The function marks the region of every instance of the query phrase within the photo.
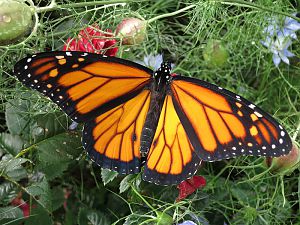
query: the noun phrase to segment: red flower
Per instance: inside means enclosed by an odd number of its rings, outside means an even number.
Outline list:
[[[115,47],[117,40],[113,39],[113,35],[111,30],[108,29],[104,32],[103,33],[98,30],[100,30],[99,26],[95,25],[88,27],[80,31],[78,35],[78,38],[74,39],[68,38],[66,43],[63,48],[64,51],[82,51],[100,54],[104,54],[110,56],[115,56],[119,48]]]
[[[24,217],[28,217],[30,214],[30,205],[22,199],[22,193],[19,193],[17,197],[11,201],[11,205],[14,206],[18,207],[22,210]]]
[[[180,201],[184,199],[188,196],[195,192],[197,189],[205,187],[206,183],[206,181],[204,177],[195,175],[191,178],[188,179],[179,184],[177,187],[179,190],[179,195],[176,200],[176,201]]]

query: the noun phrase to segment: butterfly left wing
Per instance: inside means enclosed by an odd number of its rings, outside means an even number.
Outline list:
[[[171,95],[167,94],[165,98],[152,144],[150,148],[144,169],[143,178],[146,181],[162,185],[166,185],[177,184],[195,174],[201,162],[199,158],[196,154],[192,146],[175,110]]]
[[[153,71],[140,65],[123,59],[90,53],[80,52],[62,52],[51,52],[39,53],[23,59],[16,64],[14,70],[18,79],[25,85],[29,87],[37,90],[49,98],[55,103],[76,122],[85,122],[131,99],[141,92],[152,80],[152,75]]]
[[[254,104],[239,96],[229,91],[217,86],[197,79],[179,76],[174,76],[171,82],[171,88],[174,106],[192,145],[195,149],[198,156],[205,161],[212,161],[244,155],[267,156],[275,157],[286,154],[291,150],[292,145],[291,140],[284,128],[270,116]]]

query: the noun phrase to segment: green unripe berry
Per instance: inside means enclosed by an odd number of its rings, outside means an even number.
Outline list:
[[[30,7],[24,3],[12,0],[1,0],[0,3],[0,44],[8,44],[14,41],[18,38],[22,37],[25,33],[29,31],[32,26],[32,11]]]

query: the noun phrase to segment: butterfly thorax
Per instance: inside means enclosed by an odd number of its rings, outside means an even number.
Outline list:
[[[154,72],[154,76],[155,82],[152,83],[150,87],[151,91],[151,98],[150,107],[146,117],[145,124],[142,131],[141,138],[140,152],[142,157],[146,157],[150,149],[158,122],[160,114],[166,94],[167,84],[170,80],[171,76],[170,77],[171,65],[169,62],[163,62],[158,70]]]
[[[154,77],[157,85],[157,89],[159,92],[159,89],[165,86],[165,84],[169,82],[171,77],[170,75],[171,69],[171,63],[169,62],[163,62],[158,70],[154,72]]]

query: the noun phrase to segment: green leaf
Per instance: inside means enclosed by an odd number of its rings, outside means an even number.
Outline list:
[[[5,207],[0,207],[0,224],[2,219],[16,219],[23,218],[23,214],[22,210],[18,207],[14,206],[9,206]]]
[[[173,219],[170,215],[165,212],[159,212],[161,211],[157,212],[158,216],[157,214],[157,225],[172,225],[173,223]]]
[[[113,180],[118,176],[118,172],[107,169],[103,169],[102,167],[101,174],[102,180],[104,184],[105,185],[112,181]]]
[[[54,211],[61,207],[63,204],[65,200],[64,195],[64,193],[62,187],[58,186],[54,187],[51,191],[52,199],[52,211]]]
[[[30,101],[21,99],[17,98],[19,99],[13,99],[8,102],[7,101],[5,113],[6,122],[9,132],[14,135],[19,135],[24,137],[27,139],[29,139],[30,130],[31,118],[29,115],[30,109]]]
[[[17,193],[18,193],[14,184],[10,182],[2,182],[0,185],[0,202],[4,204],[8,204],[16,197]]]
[[[257,192],[256,194],[254,190],[253,190],[251,186],[244,184],[238,184],[234,186],[233,186],[231,190],[232,195],[236,198],[244,205],[248,205],[255,208],[256,203],[256,199],[255,196],[257,196]]]
[[[13,158],[9,155],[4,155],[6,156],[3,156],[1,161],[0,162],[0,176],[3,175],[8,177],[13,180],[18,181],[23,178],[27,177],[27,173],[25,169],[22,165],[23,163],[28,161],[27,159],[21,158]]]
[[[90,225],[88,224],[95,225],[110,225],[111,223],[111,222],[107,216],[104,213],[90,209],[86,208],[80,208],[78,216],[78,224],[81,225]]]
[[[45,173],[46,177],[50,180],[61,175],[68,167],[69,163],[74,161],[82,152],[82,146],[81,142],[80,137],[78,133],[72,132],[67,133],[62,133],[46,139],[40,142],[35,144],[35,148],[37,149],[37,152],[40,163],[38,167],[41,171]]]
[[[142,180],[141,175],[139,174],[130,174],[128,175],[121,181],[119,191],[120,189],[120,193],[122,193],[126,191],[131,186],[129,185],[134,185],[134,187],[138,190],[140,190],[140,187],[139,187]]]
[[[37,142],[56,135],[61,133],[65,133],[68,127],[68,119],[66,115],[62,112],[54,112],[56,113],[39,114],[33,117],[34,121],[36,121],[36,127],[35,125],[32,131],[35,139],[35,142]]]
[[[65,212],[63,224],[66,225],[71,225],[78,224],[76,223],[78,218],[75,216],[73,215],[75,214],[74,211],[70,210],[71,209],[66,208],[66,212]]]
[[[57,161],[56,163],[48,164],[49,163],[44,164],[44,163],[38,165],[37,168],[38,170],[43,172],[48,180],[50,181],[57,177],[59,177],[63,175],[63,172],[67,170],[69,163],[68,161],[64,162],[65,161]]]
[[[41,182],[38,182],[31,185],[24,189],[26,190],[26,191],[29,195],[34,196],[35,199],[41,206],[49,211],[52,211],[52,195],[47,181],[46,178],[43,178]]]
[[[65,132],[68,125],[68,118],[62,111],[50,113],[38,113],[32,110],[32,102],[36,101],[35,97],[29,93],[24,93],[18,98],[11,100],[6,104],[5,116],[9,132],[14,135],[18,135],[27,140],[32,140],[32,139],[36,142],[59,133]],[[25,97],[26,99],[21,99]]]
[[[0,133],[0,149],[5,151],[5,152],[10,154],[14,156],[16,156],[21,150],[24,144],[24,142],[20,136],[19,135],[15,135],[7,133]]]
[[[26,218],[25,223],[25,225],[53,225],[53,222],[49,214],[45,209],[38,205],[38,206],[32,208],[31,211],[30,217]]]

